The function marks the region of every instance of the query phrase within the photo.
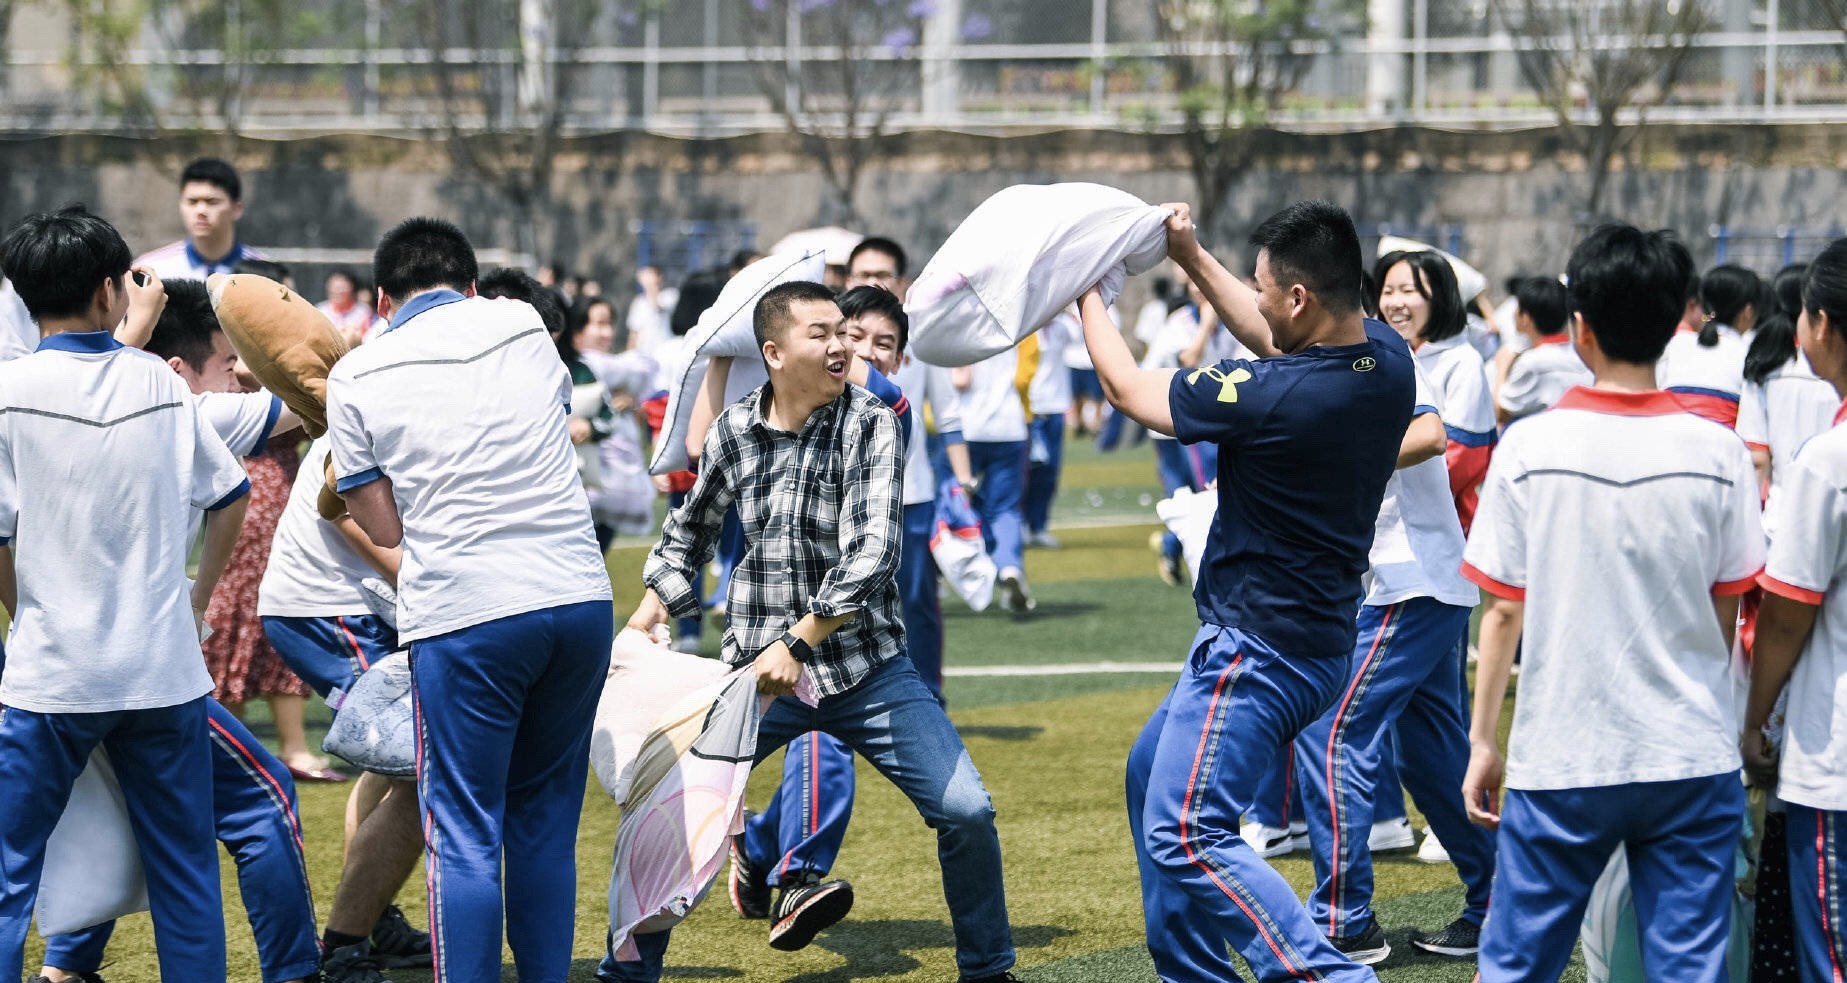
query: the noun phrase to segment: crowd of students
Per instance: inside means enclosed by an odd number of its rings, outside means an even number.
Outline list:
[[[728,888],[741,916],[768,919],[771,947],[800,949],[852,909],[852,886],[827,878],[851,814],[856,751],[907,794],[935,830],[962,981],[1015,980],[993,802],[943,708],[942,617],[929,543],[938,495],[973,491],[1007,608],[1032,610],[1023,549],[1056,546],[1046,522],[1067,422],[1103,430],[1077,396],[1093,393],[1157,437],[1164,483],[1212,493],[1218,509],[1193,585],[1200,626],[1179,679],[1129,751],[1126,796],[1155,968],[1170,983],[1232,979],[1234,949],[1261,979],[1368,980],[1392,949],[1371,901],[1377,821],[1402,822],[1407,791],[1466,889],[1455,919],[1409,933],[1415,947],[1476,962],[1487,981],[1557,979],[1612,856],[1624,858],[1647,979],[1726,980],[1740,844],[1765,825],[1756,890],[1789,899],[1780,923],[1760,916],[1759,966],[1837,982],[1845,963],[1837,819],[1847,807],[1847,664],[1837,579],[1847,574],[1847,438],[1838,438],[1847,379],[1847,239],[1771,280],[1725,265],[1700,276],[1673,235],[1608,224],[1586,235],[1557,274],[1516,278],[1500,311],[1464,294],[1455,259],[1430,249],[1391,250],[1365,269],[1352,219],[1335,204],[1285,207],[1253,232],[1254,276],[1235,276],[1198,243],[1186,205],[1167,208],[1167,247],[1188,299],[1161,314],[1138,358],[1096,289],[1012,351],[959,370],[910,357],[903,248],[886,238],[862,241],[833,284],[786,282],[757,300],[753,327],[769,383],[726,403],[727,364],[714,359],[687,444],[696,472],[644,479],[673,498],[630,628],[703,625],[706,564],[719,559],[725,662],[754,665],[767,711],[756,760],[789,743],[778,797],[733,840]],[[519,271],[480,272],[461,232],[430,218],[393,227],[375,253],[376,323],[361,324],[351,275],[327,315],[359,342],[327,379],[326,425],[281,506],[257,603],[264,635],[290,669],[334,706],[370,664],[408,646],[420,737],[416,784],[365,774],[350,793],[342,880],[318,938],[289,773],[211,696],[199,649],[203,614],[237,542],[250,484],[237,458],[303,422],[265,392],[241,394],[206,366],[225,347],[199,279],[261,258],[202,218],[184,243],[137,262],[112,226],[79,207],[25,218],[0,240],[0,268],[39,338],[0,369],[0,600],[14,620],[0,686],[0,978],[18,978],[46,841],[94,748],[113,759],[144,862],[163,979],[226,977],[214,837],[232,852],[267,982],[378,983],[391,968],[432,966],[439,981],[498,979],[503,927],[522,981],[564,980],[576,902],[575,840],[593,712],[616,628],[602,552],[617,531],[645,531],[641,426],[661,427],[660,390],[694,358],[685,336],[732,270],[651,291],[627,352],[611,353],[617,311],[593,296],[568,311],[553,290]],[[99,980],[108,925],[48,940],[43,980]],[[658,981],[670,932],[637,935],[634,960],[607,953],[599,980]],[[391,902],[424,858],[432,931],[415,930]],[[1305,845],[1317,881],[1305,904],[1263,859]],[[182,212],[242,210],[220,182],[182,181]],[[396,623],[370,614],[363,580],[397,585]],[[1504,761],[1499,721],[1516,663],[1521,680]],[[1484,591],[1472,710],[1464,653]],[[347,514],[324,519],[324,460]],[[1746,784],[1767,793],[1769,817],[1751,815]],[[197,581],[184,568],[202,524]]]

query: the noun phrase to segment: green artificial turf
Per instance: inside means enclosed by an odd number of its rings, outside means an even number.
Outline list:
[[[1035,983],[1153,982],[1123,801],[1123,767],[1128,748],[1173,677],[1166,672],[1005,677],[952,676],[945,687],[952,714],[994,798],[1006,862],[1008,900],[1023,977]],[[1028,572],[1041,606],[1033,616],[970,612],[955,599],[945,599],[947,663],[952,668],[1115,662],[1179,663],[1197,626],[1189,593],[1156,580],[1149,542],[1154,467],[1147,446],[1105,456],[1077,443],[1054,516],[1064,550],[1029,552]],[[932,835],[907,801],[862,762],[854,817],[835,874],[853,880],[857,901],[853,914],[802,952],[785,955],[767,948],[767,924],[738,919],[719,890],[678,931],[668,959],[670,981],[953,981],[954,952]],[[1377,869],[1378,910],[1396,951],[1379,972],[1383,981],[1467,981],[1471,964],[1422,956],[1404,938],[1411,927],[1440,928],[1460,910],[1461,895],[1452,867],[1422,865],[1403,852],[1381,857]],[[586,792],[577,848],[579,889],[573,981],[589,981],[601,953],[617,810],[593,780]],[[344,786],[299,785],[311,878],[323,918],[339,875]],[[157,979],[146,914],[123,920],[111,946],[105,975],[117,982]],[[232,980],[255,981],[259,973],[230,862],[222,863]],[[609,555],[620,620],[637,600],[644,547],[625,546]],[[1301,854],[1274,862],[1299,893],[1310,887],[1311,864]],[[752,776],[752,804],[766,802],[781,771],[776,757]],[[400,902],[415,924],[426,918],[420,879],[407,887]],[[264,707],[251,705],[251,724],[260,736],[274,740]],[[317,702],[310,719],[316,741],[327,716]],[[393,980],[423,982],[428,973],[395,971]]]

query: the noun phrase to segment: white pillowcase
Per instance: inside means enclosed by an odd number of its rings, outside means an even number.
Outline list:
[[[911,349],[924,361],[943,366],[967,366],[1013,347],[1098,284],[1106,304],[1115,302],[1127,277],[1151,269],[1166,258],[1165,211],[1118,189],[1087,182],[1045,185],[1014,185],[991,196],[964,220],[919,274],[907,297]]]
[[[670,390],[661,436],[655,442],[649,472],[658,475],[687,468],[689,460],[685,445],[693,407],[711,358],[728,357],[736,359],[730,374],[725,395],[727,405],[767,380],[752,326],[757,301],[774,286],[793,281],[821,282],[825,274],[824,255],[817,251],[773,254],[748,265],[726,283],[714,304],[704,312],[686,340],[693,354]]]

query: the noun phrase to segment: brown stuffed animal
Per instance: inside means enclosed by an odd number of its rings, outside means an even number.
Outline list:
[[[252,374],[302,420],[303,428],[312,438],[326,433],[326,378],[331,367],[349,349],[329,319],[301,296],[282,284],[256,274],[213,274],[206,283],[220,326]]]

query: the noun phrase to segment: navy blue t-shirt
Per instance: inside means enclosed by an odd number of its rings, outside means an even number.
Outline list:
[[[1415,381],[1411,352],[1405,342],[1382,322],[1366,319],[1367,343],[1335,347],[1312,346],[1297,354],[1254,360],[1229,360],[1174,376],[1169,399],[1177,437],[1187,443],[1210,441],[1218,445],[1218,512],[1203,554],[1194,596],[1201,621],[1250,632],[1287,657],[1348,657],[1354,643],[1361,584],[1383,495],[1413,412]]]

